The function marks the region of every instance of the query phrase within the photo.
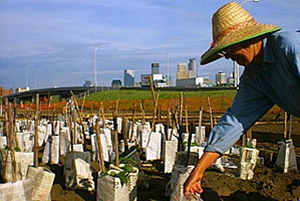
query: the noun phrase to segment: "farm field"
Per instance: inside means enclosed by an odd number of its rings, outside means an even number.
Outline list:
[[[232,171],[226,174],[213,170],[206,171],[203,181],[204,192],[202,196],[204,201],[224,200],[225,201],[269,201],[296,200],[296,197],[300,197],[300,173],[294,173],[284,174],[274,168],[274,161],[275,156],[271,162],[267,152],[262,151],[260,155],[265,156],[265,164],[257,166],[254,179],[250,181],[243,181],[238,178],[234,177],[236,172]],[[148,91],[121,91],[119,95],[114,92],[109,92],[89,97],[85,100],[96,103],[93,105],[98,105],[100,100],[106,109],[114,111],[116,100],[120,99],[119,106],[120,111],[140,111],[138,103],[143,103],[146,111],[153,111],[153,103],[151,95]],[[208,92],[187,92],[183,93],[184,99],[184,104],[190,112],[198,112],[202,106],[204,111],[209,111],[209,107],[207,98],[209,95],[213,111],[219,114],[223,113],[230,105],[234,97],[235,91],[228,91]],[[171,198],[164,196],[164,190],[171,176],[170,174],[163,174],[161,171],[161,162],[155,162],[151,171],[144,169],[143,182],[148,182],[148,186],[139,182],[138,201],[166,201]],[[282,124],[265,124],[253,126],[253,137],[258,139],[258,146],[264,150],[277,152],[277,142],[283,138],[284,125]],[[162,111],[167,111],[169,107],[173,109],[179,104],[180,92],[160,92],[158,108]],[[300,156],[300,119],[295,117],[292,129],[292,137],[294,141],[297,155]],[[276,116],[282,120],[284,114],[282,110],[275,105],[262,119],[267,121],[274,120]],[[81,195],[83,200],[91,200],[96,199],[94,195],[79,192],[73,196]],[[54,197],[58,191],[61,191],[58,183],[56,187],[52,192]],[[300,164],[300,157],[298,157],[298,168]],[[71,195],[75,192],[67,192]]]
[[[277,142],[283,139],[284,123],[284,112],[278,106],[274,106],[271,110],[260,119],[252,128],[252,135],[258,142],[257,146],[260,151],[259,156],[265,159],[263,163],[259,163],[255,169],[255,174],[253,180],[241,180],[237,175],[237,169],[226,169],[226,173],[222,173],[214,169],[208,170],[205,174],[202,183],[204,190],[202,197],[204,201],[218,200],[223,201],[286,201],[290,200],[295,201],[300,197],[300,175],[299,171],[286,174],[283,174],[281,170],[276,169],[274,165],[278,151]],[[155,122],[167,124],[167,112],[180,116],[180,112],[184,120],[186,110],[188,113],[188,119],[193,131],[198,122],[199,111],[203,109],[203,117],[202,122],[206,127],[206,133],[209,132],[211,124],[215,124],[225,110],[230,106],[235,94],[234,90],[220,90],[216,91],[188,91],[183,93],[176,91],[154,91],[155,95],[159,94]],[[77,104],[82,113],[83,118],[87,120],[95,115],[102,115],[102,110],[105,117],[111,120],[115,114],[133,121],[144,119],[147,121],[153,121],[154,108],[153,98],[150,91],[136,90],[121,90],[119,91],[109,91],[101,92],[84,97],[77,98]],[[171,178],[171,174],[163,174],[163,160],[145,161],[141,152],[142,163],[146,166],[141,165],[139,179],[137,186],[137,201],[166,201],[171,199],[165,195],[165,190],[168,182]],[[82,190],[70,190],[65,187],[63,171],[63,164],[53,165],[47,164],[46,167],[53,171],[56,175],[53,186],[51,190],[51,200],[56,201],[96,201],[96,193]],[[57,117],[63,113],[68,100],[66,101],[45,103],[40,105],[41,115],[50,119]],[[291,134],[295,147],[295,152],[297,156],[298,167],[300,167],[300,118],[293,117]],[[33,119],[35,105],[32,103],[27,103],[22,105],[18,105],[18,110],[21,114],[22,118],[29,118]],[[98,163],[92,162],[91,166],[97,190],[97,173],[100,167]],[[238,157],[234,156],[227,157],[234,162],[238,163]],[[242,145],[242,138],[237,144]],[[212,114],[212,120],[210,120],[210,111]]]

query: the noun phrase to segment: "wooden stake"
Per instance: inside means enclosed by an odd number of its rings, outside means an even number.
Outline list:
[[[39,137],[38,134],[39,115],[39,94],[36,94],[35,97],[35,107],[36,105],[35,112],[35,130],[34,147],[34,166],[37,167],[38,167],[38,155],[39,151],[38,138]]]
[[[114,146],[115,158],[115,164],[118,168],[119,166],[119,156],[118,141],[118,134],[117,129],[116,127],[113,131]]]
[[[202,121],[203,109],[201,106],[199,113],[198,125],[199,129],[201,129],[202,123]]]
[[[154,115],[153,113],[152,126],[152,128],[151,129],[153,133],[155,126],[155,121],[157,114],[157,110],[159,97],[159,93],[158,91],[157,96],[155,100],[154,113],[153,111]]]
[[[71,151],[73,151],[74,138],[73,135],[72,122],[71,117],[69,113],[66,113],[67,120],[67,124],[69,128],[69,132],[71,140]]]
[[[115,164],[118,168],[119,166],[119,156],[118,139],[117,122],[117,117],[119,109],[119,101],[120,100],[116,101],[116,105],[113,119],[114,123],[113,138],[114,144],[115,160]]]
[[[155,99],[155,94],[153,86],[152,76],[148,77],[150,85],[150,89],[153,101],[153,106],[155,107],[156,100]]]
[[[171,121],[170,114],[170,105],[168,104],[167,116],[167,120],[166,133],[165,131],[166,135],[166,139],[168,140],[169,138],[168,133],[168,129],[169,131]]]
[[[287,139],[287,116],[288,116],[286,111],[284,114],[284,139]]]
[[[13,169],[12,174],[13,180],[15,183],[17,179],[16,176],[16,168],[15,151],[15,140],[13,132],[14,132],[13,125],[13,118],[12,114],[11,103],[9,103],[8,108],[8,119],[9,123],[8,130],[9,135],[8,136],[8,148],[9,152],[8,151],[7,156],[10,154],[11,158],[12,165]],[[7,160],[7,158],[6,157],[6,162]]]
[[[247,131],[247,139],[248,137],[251,141],[252,137],[252,127],[250,127]]]
[[[144,126],[145,122],[145,113],[144,109],[143,104],[144,103],[140,102],[140,107],[142,114],[142,123]]]
[[[16,98],[14,99],[13,114],[14,114],[13,119],[13,125],[12,123],[13,127],[13,134],[16,148],[19,150],[21,150],[21,148],[19,147],[21,147],[17,137],[16,134],[17,136],[16,131],[16,126],[17,110],[17,105]]]
[[[104,110],[103,102],[101,102],[101,108],[102,122],[104,130],[106,127],[105,121],[106,121],[105,117]]]
[[[210,97],[208,95],[208,102],[209,108],[210,120],[210,124],[212,130],[213,127],[213,114],[211,105],[210,101]]]
[[[1,96],[0,97],[0,116],[2,116],[3,112],[3,100]]]
[[[288,139],[291,139],[292,131],[292,116],[290,113],[289,118],[290,116],[289,121],[289,134]]]
[[[83,104],[82,102],[81,109],[80,113],[82,114],[83,113],[84,105],[85,105],[86,93],[84,93]]]
[[[180,95],[180,111],[179,124],[182,125],[183,113],[183,92],[181,92]]]
[[[128,130],[128,119],[125,117],[123,117],[122,126],[122,130],[124,141],[125,147],[125,151],[128,151],[128,134],[127,136]]]
[[[186,133],[189,133],[189,129],[188,126],[189,128],[188,119],[188,111],[186,106],[185,109],[185,123],[186,129]]]
[[[242,147],[245,147],[246,145],[246,143],[247,139],[245,138],[247,138],[245,133],[243,133],[242,138]]]
[[[99,118],[98,120],[97,118],[95,127],[96,133],[97,143],[98,147],[99,161],[100,172],[105,172],[105,167],[104,163],[103,150],[101,140],[99,126]]]

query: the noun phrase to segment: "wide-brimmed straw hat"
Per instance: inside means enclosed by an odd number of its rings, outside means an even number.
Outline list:
[[[251,15],[238,4],[234,2],[231,2],[223,6],[216,11],[212,18],[212,26],[213,42],[210,47],[201,57],[201,65],[206,64],[222,57],[219,53],[221,51],[228,47],[241,42],[260,36],[280,30],[278,26],[263,24],[258,24],[251,16]]]

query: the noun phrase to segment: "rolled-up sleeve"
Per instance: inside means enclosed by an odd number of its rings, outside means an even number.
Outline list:
[[[234,99],[232,106],[226,111],[222,117],[214,127],[209,134],[208,138],[208,142],[205,151],[208,152],[217,152],[222,154],[228,149],[239,139],[243,132],[243,131],[248,129],[274,105],[273,102],[257,89],[254,85],[256,85],[255,80],[251,80],[247,79],[247,73],[244,73],[243,78],[241,81],[240,88],[237,93]]]

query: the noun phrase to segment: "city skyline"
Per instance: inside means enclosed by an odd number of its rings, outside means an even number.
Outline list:
[[[77,0],[54,0],[50,1],[28,0],[1,0],[0,5],[0,40],[1,44],[0,51],[0,86],[7,88],[25,87],[27,85],[31,88],[44,88],[58,86],[82,86],[85,80],[93,80],[94,58],[96,62],[97,78],[97,85],[110,85],[113,78],[122,80],[124,69],[134,69],[138,78],[142,74],[151,73],[151,63],[160,63],[161,74],[170,74],[175,81],[177,64],[183,62],[187,63],[190,58],[196,58],[199,76],[208,76],[213,80],[215,72],[222,71],[228,74],[232,71],[232,61],[221,59],[205,66],[199,66],[200,56],[208,47],[211,42],[211,16],[219,7],[230,1],[220,0],[204,0],[200,1],[190,0],[185,1],[153,0],[117,0],[112,2],[107,0],[98,1],[90,0],[83,1]],[[259,23],[279,25],[284,30],[300,30],[297,20],[300,13],[300,0],[262,0],[255,3],[246,0],[242,5],[254,18]]]

